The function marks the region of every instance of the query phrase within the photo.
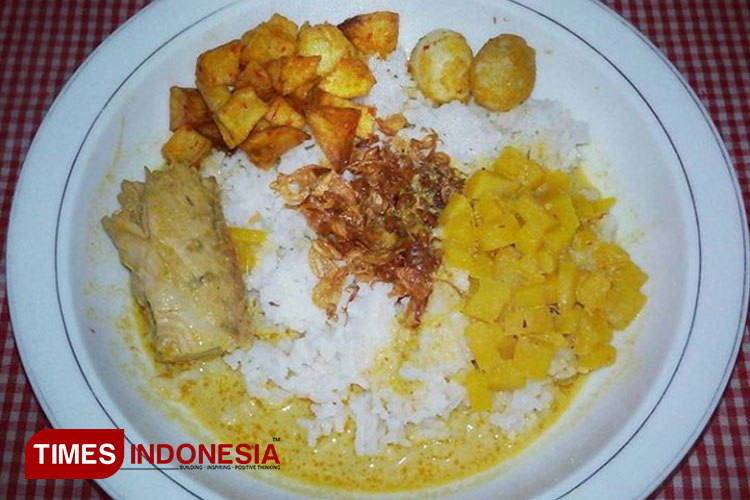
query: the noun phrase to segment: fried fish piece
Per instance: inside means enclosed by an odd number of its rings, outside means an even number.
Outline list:
[[[159,170],[146,172],[145,182],[123,181],[118,199],[122,207],[111,216],[102,218],[103,227],[118,249],[121,262],[131,273],[131,287],[135,298],[147,313],[152,337],[158,354],[167,363],[214,356],[236,348],[250,337],[248,314],[243,283],[220,204],[218,187],[214,178],[202,178],[196,170],[180,163]]]

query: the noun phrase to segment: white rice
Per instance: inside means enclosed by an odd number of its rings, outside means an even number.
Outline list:
[[[455,101],[436,107],[414,89],[407,71],[406,53],[399,47],[385,61],[374,58],[369,61],[377,82],[364,102],[378,107],[380,117],[401,112],[413,127],[402,131],[403,136],[421,138],[430,129],[438,133],[441,143],[441,150],[449,154],[462,170],[469,170],[472,164],[494,158],[506,145],[525,146],[536,160],[554,168],[569,169],[581,159],[576,147],[588,143],[588,130],[586,124],[574,120],[570,112],[557,102],[549,100],[530,100],[508,112],[490,112],[472,102],[466,104]],[[407,81],[406,88],[400,82]]]
[[[312,303],[312,291],[316,281],[306,258],[315,235],[300,213],[284,207],[284,202],[269,186],[279,172],[289,173],[305,165],[319,163],[322,153],[312,140],[286,154],[276,169],[266,171],[253,167],[241,153],[224,160],[219,169],[211,169],[221,184],[225,215],[230,225],[265,229],[269,235],[260,252],[259,261],[245,280],[249,295],[257,302],[269,327],[283,334],[278,341],[256,340],[249,349],[235,351],[224,358],[229,365],[241,371],[249,394],[277,406],[295,397],[309,400],[313,417],[299,421],[313,447],[320,437],[342,432],[350,419],[355,426],[355,452],[373,456],[389,444],[413,445],[421,440],[447,436],[446,420],[455,409],[468,404],[466,392],[460,380],[471,367],[471,356],[463,336],[464,317],[458,310],[460,299],[452,287],[438,283],[430,299],[416,347],[406,354],[400,367],[383,362],[403,331],[395,321],[400,307],[389,295],[391,284],[363,285],[344,311],[348,296],[346,292],[338,309],[338,321],[332,320]],[[508,143],[525,145],[530,153],[548,165],[568,169],[578,161],[577,146],[589,141],[586,126],[573,120],[569,112],[553,101],[529,101],[508,113],[491,113],[473,104],[451,103],[435,108],[410,89],[404,50],[398,49],[387,60],[371,59],[369,64],[378,82],[363,102],[377,107],[379,117],[402,112],[413,126],[401,132],[408,137],[423,137],[425,128],[436,130],[441,141],[439,149],[451,155],[457,167],[470,172],[480,160],[492,159]],[[530,382],[523,389],[495,394],[489,421],[510,437],[533,425],[540,412],[548,408],[553,398],[549,380]],[[565,378],[573,375],[569,352],[560,351],[550,367],[550,377]],[[450,278],[458,288],[468,289],[468,277],[457,274]],[[399,391],[392,385],[394,377],[409,385],[409,391]]]
[[[407,59],[405,51],[400,46],[384,60],[374,57],[370,58],[368,64],[377,82],[373,87],[368,95],[362,99],[362,103],[375,107],[379,117],[385,117],[402,111],[407,101],[407,95],[404,88],[414,85],[407,71]]]

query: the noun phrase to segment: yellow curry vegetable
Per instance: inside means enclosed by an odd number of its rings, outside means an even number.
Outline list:
[[[578,372],[585,373],[613,363],[617,352],[610,343],[613,331],[627,327],[645,304],[646,298],[640,290],[647,277],[622,248],[601,238],[596,226],[614,203],[612,198],[591,198],[591,189],[583,185],[578,174],[549,170],[513,148],[505,148],[489,169],[478,171],[469,178],[462,193],[453,196],[441,215],[444,257],[447,265],[469,272],[471,284],[462,312],[471,319],[464,332],[477,368],[466,376],[465,384],[474,410],[490,410],[490,392],[521,388],[528,379],[542,379],[547,376],[554,355],[559,348],[570,348],[576,356],[575,365]]]

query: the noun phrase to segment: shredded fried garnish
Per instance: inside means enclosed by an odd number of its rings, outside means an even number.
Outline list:
[[[433,234],[440,213],[452,195],[462,189],[463,181],[458,172],[450,166],[450,157],[436,150],[437,136],[431,133],[421,140],[392,139],[382,143],[372,140],[358,143],[347,166],[340,173],[315,165],[305,166],[288,175],[280,174],[272,187],[285,198],[288,205],[300,211],[318,236],[311,249],[309,259],[311,268],[319,280],[313,292],[313,302],[333,317],[349,275],[361,282],[371,283],[376,281],[393,283],[393,296],[409,299],[405,314],[406,324],[417,327],[433,287],[434,275],[440,264],[442,257],[439,245]]]

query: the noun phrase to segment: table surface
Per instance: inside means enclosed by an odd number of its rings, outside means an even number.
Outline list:
[[[99,1],[95,0],[2,0],[0,8],[0,236],[4,246],[13,191],[26,151],[48,107],[65,82],[89,53],[109,34],[146,4],[146,0]],[[750,202],[750,2],[743,0],[607,0],[606,2],[650,38],[687,78],[708,109],[722,135],[737,170],[746,206]],[[686,498],[750,499],[750,337],[746,328],[739,359],[722,400],[704,433],[685,459],[652,497],[659,499]],[[12,334],[5,287],[5,250],[3,246],[0,262],[0,440],[3,466],[0,470],[0,498],[107,498],[94,482],[81,480],[25,480],[22,453],[26,442],[36,431],[49,427],[25,377]]]

